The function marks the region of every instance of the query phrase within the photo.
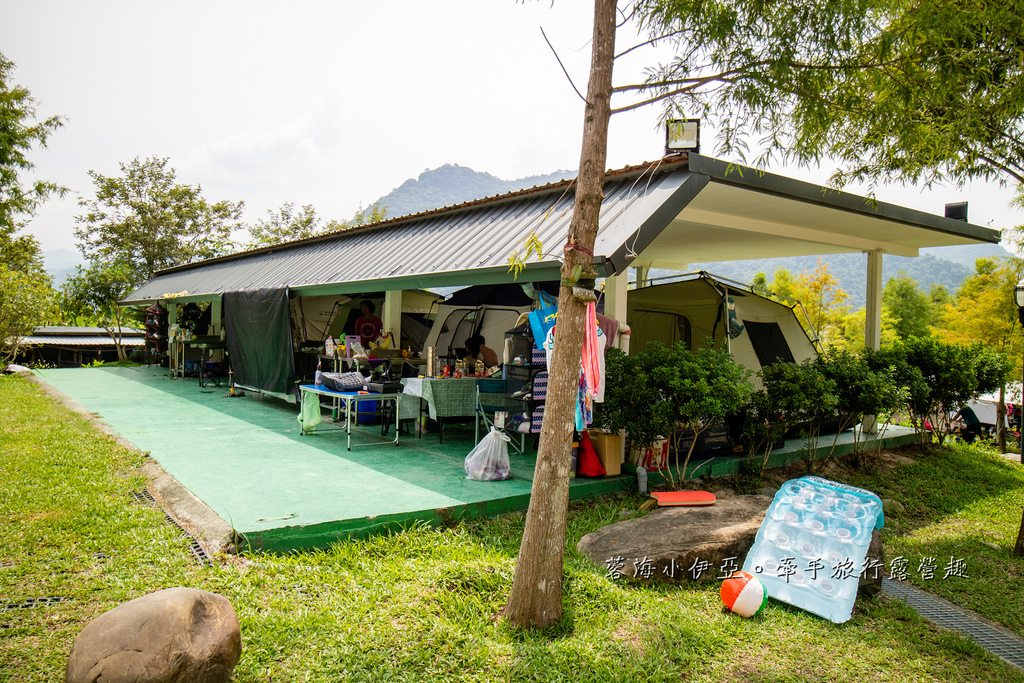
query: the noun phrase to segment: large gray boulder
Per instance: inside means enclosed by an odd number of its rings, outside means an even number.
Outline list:
[[[865,596],[873,597],[881,592],[886,560],[880,530],[873,529],[871,541],[866,554],[864,569],[859,580],[858,593]]]
[[[607,526],[582,538],[576,548],[609,572],[610,576],[641,581],[673,581],[716,580],[724,565],[728,568],[731,559],[733,572],[739,569],[747,552],[752,545],[772,498],[765,495],[724,497],[711,506],[658,508],[645,517],[628,520]]]
[[[741,567],[773,499],[763,495],[722,497],[712,506],[658,508],[647,516],[612,524],[583,537],[577,546],[578,550],[607,571],[612,578],[643,582],[658,581],[681,582],[718,580]],[[867,570],[860,580],[858,592],[863,595],[873,596],[880,592],[885,565],[885,558],[880,531],[874,530],[867,554]]]
[[[99,616],[84,628],[73,644],[65,675],[65,683],[126,683],[215,682],[228,681],[241,653],[241,638],[238,618],[230,602],[224,597],[201,590],[180,587],[158,591],[123,604]]]

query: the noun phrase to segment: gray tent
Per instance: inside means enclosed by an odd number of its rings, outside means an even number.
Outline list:
[[[792,307],[756,293],[747,286],[719,279],[705,272],[700,272],[679,281],[631,290],[628,295],[628,323],[631,328],[630,353],[643,351],[651,341],[658,341],[668,346],[682,340],[692,349],[697,349],[709,338],[713,338],[716,349],[725,342],[737,362],[753,371],[778,360],[799,362],[817,354],[815,345],[799,323],[795,310],[800,305],[795,300]]]

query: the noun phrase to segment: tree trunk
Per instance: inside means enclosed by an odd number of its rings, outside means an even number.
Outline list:
[[[578,388],[586,305],[573,297],[571,288],[564,284],[578,264],[584,272],[590,269],[602,200],[610,109],[616,16],[616,0],[595,0],[592,63],[588,87],[580,163],[572,217],[561,270],[563,282],[559,295],[556,337],[549,372],[548,392],[530,503],[512,587],[504,612],[506,620],[514,626],[522,628],[551,626],[562,619],[562,581],[568,501],[571,439],[574,427],[574,409]]]
[[[1013,552],[1016,556],[1024,557],[1024,513],[1022,513],[1021,523]]]
[[[996,431],[997,445],[1000,453],[1006,453],[1007,449],[1006,436],[1006,418],[1005,385],[1001,385],[999,393],[999,400],[997,405],[996,422]]]

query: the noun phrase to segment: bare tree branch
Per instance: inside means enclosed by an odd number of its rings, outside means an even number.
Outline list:
[[[633,46],[616,55],[615,60],[635,50],[649,45],[653,45],[662,40],[682,34],[685,32],[681,30],[656,37]]]
[[[545,40],[555,57],[575,92],[585,103],[586,99],[580,92],[573,82],[572,79],[554,48],[548,39],[544,31],[543,27],[539,27]]]

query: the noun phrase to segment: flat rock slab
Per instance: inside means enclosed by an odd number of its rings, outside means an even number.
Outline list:
[[[721,580],[740,568],[753,543],[773,497],[761,495],[721,497],[713,506],[658,508],[645,517],[615,523],[583,537],[577,546],[578,550],[607,571],[609,578],[630,580],[644,583],[654,581],[681,582]],[[880,533],[876,528],[867,555],[867,568],[860,579],[858,592],[871,597],[880,591],[886,561]]]
[[[712,506],[658,508],[645,517],[628,520],[607,526],[582,538],[576,548],[606,570],[612,578],[623,578],[640,581],[716,581],[724,571],[731,568],[728,573],[739,569],[756,536],[772,498],[767,496],[751,495],[725,497]]]
[[[71,651],[65,675],[65,683],[124,683],[144,681],[148,683],[195,682],[214,683],[228,680],[241,655],[241,638],[238,618],[230,602],[224,597],[201,590],[180,587],[161,590],[120,605],[91,621],[76,638]]]

